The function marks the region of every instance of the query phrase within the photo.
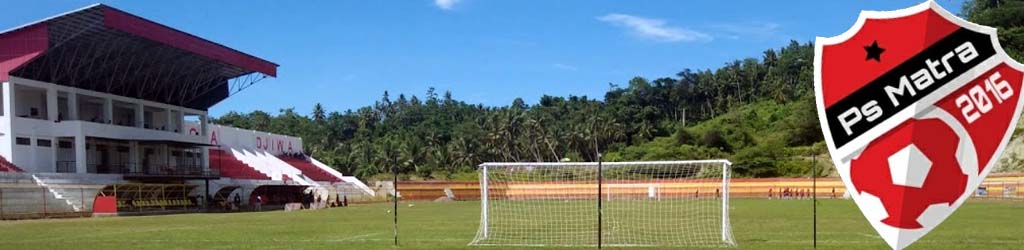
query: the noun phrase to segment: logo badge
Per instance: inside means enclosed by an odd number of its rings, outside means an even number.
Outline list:
[[[815,86],[819,119],[834,163],[852,197],[872,226],[893,249],[901,249],[916,241],[933,229],[960,207],[991,171],[1007,143],[1020,115],[1022,104],[1020,100],[1024,66],[1008,57],[997,42],[996,29],[971,23],[956,16],[931,1],[905,9],[879,12],[864,10],[852,28],[839,36],[827,38],[817,37],[815,45]]]

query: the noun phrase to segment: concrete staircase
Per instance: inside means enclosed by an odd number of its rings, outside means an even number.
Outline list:
[[[310,156],[308,159],[313,165],[318,167],[323,170],[340,179],[344,182],[353,185],[366,194],[370,196],[374,196],[376,195],[375,191],[368,187],[365,183],[353,176],[345,176],[333,168],[321,162]]]
[[[49,196],[53,197],[56,203],[50,203],[53,205],[65,205],[73,211],[71,212],[82,212],[84,209],[84,198],[82,194],[75,195],[71,195],[68,189],[61,187],[52,185],[41,179],[35,175],[31,175],[36,184],[44,188],[49,194]],[[83,191],[82,189],[77,189]]]
[[[31,218],[59,216],[75,216],[91,212],[94,199],[105,186],[122,181],[121,176],[111,175],[40,173],[22,173],[0,172],[0,215],[3,219],[20,218]]]
[[[75,201],[70,200],[63,195],[46,186],[40,185],[35,176],[25,173],[0,173],[0,207],[3,213],[1,217],[5,219],[12,218],[30,218],[53,215],[79,213],[84,210],[82,206],[71,206],[70,203]]]

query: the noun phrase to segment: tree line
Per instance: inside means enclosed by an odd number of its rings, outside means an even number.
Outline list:
[[[633,78],[623,86],[609,83],[609,91],[601,98],[582,96],[542,96],[537,104],[529,104],[518,98],[506,106],[490,107],[457,100],[449,90],[440,94],[432,87],[423,96],[385,93],[373,105],[345,111],[327,111],[318,103],[310,115],[298,114],[292,109],[282,109],[276,116],[263,111],[256,111],[246,114],[231,112],[214,119],[215,123],[282,134],[301,136],[309,153],[344,172],[363,177],[386,173],[395,161],[401,173],[424,178],[447,178],[454,174],[475,171],[475,166],[483,162],[560,161],[595,161],[598,152],[613,152],[629,146],[642,144],[659,137],[670,137],[687,127],[728,112],[735,107],[763,101],[785,103],[810,100],[807,96],[812,96],[813,44],[792,42],[784,48],[766,50],[761,57],[732,61],[715,70],[684,69],[674,76],[650,80],[640,77]],[[808,119],[807,130],[793,136],[790,145],[807,145],[820,140],[816,119]],[[733,149],[729,142],[714,138],[717,130],[702,134],[696,144],[727,153]]]

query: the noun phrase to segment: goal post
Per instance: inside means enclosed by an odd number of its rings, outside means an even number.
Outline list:
[[[728,200],[731,162],[724,160],[694,160],[690,161],[605,162],[484,163],[480,165],[481,215],[479,230],[471,245],[526,246],[659,246],[702,247],[735,246],[729,221]]]

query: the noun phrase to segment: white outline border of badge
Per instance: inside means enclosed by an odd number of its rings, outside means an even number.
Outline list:
[[[863,198],[853,189],[852,182],[847,174],[849,162],[873,140],[906,120],[928,112],[933,103],[1001,63],[1005,63],[1011,68],[1024,72],[1024,65],[1010,58],[999,43],[996,28],[971,23],[951,13],[932,0],[929,0],[911,7],[890,11],[861,11],[855,24],[844,33],[833,37],[817,37],[815,43],[814,74],[814,83],[819,120],[832,159],[848,191],[866,218],[872,218],[861,204]],[[824,44],[832,45],[842,43],[857,34],[868,19],[888,19],[904,17],[919,13],[931,9],[947,20],[964,28],[985,34],[989,34],[996,53],[993,57],[976,66],[951,82],[920,100],[912,106],[899,112],[857,138],[849,142],[842,148],[837,149],[832,138],[824,108],[821,73],[821,56]],[[913,230],[894,228],[879,222],[872,222],[868,220],[884,240],[894,249],[902,249],[927,234],[934,226]],[[976,176],[969,175],[969,181],[967,187],[971,190],[975,189],[992,170],[1004,152],[1014,128],[1019,121],[1021,110],[1024,105],[1024,97],[1018,96],[1018,102],[1011,121],[1011,128],[1004,133],[1002,141],[985,168],[984,172]],[[972,192],[966,191],[954,204],[951,211],[955,211],[971,196]],[[897,232],[893,235],[883,235],[881,226]],[[904,233],[913,233],[908,238],[898,237]],[[840,166],[846,166],[846,171],[839,170]],[[1018,95],[1024,95],[1024,91],[1018,90]],[[882,210],[877,212],[886,213]]]

